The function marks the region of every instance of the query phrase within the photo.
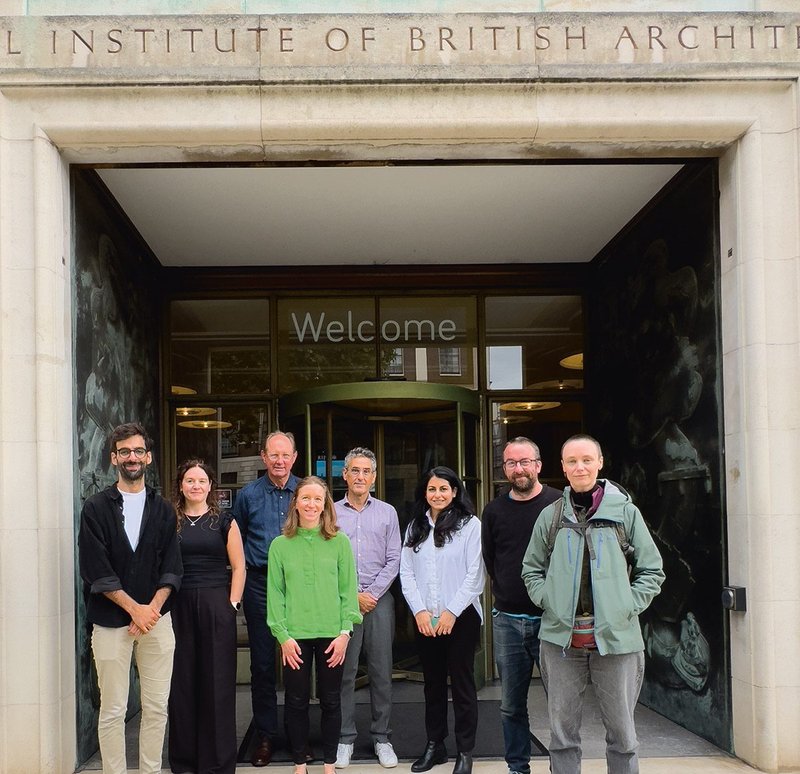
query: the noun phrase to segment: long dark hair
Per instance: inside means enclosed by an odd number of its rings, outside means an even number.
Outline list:
[[[431,529],[427,514],[429,507],[426,497],[427,486],[432,478],[436,477],[448,482],[455,493],[450,505],[439,514],[434,524],[434,546],[439,547],[453,540],[453,535],[473,516],[474,508],[461,480],[452,469],[442,466],[437,466],[428,471],[423,477],[416,490],[412,516],[407,532],[405,545],[417,551],[428,536]]]
[[[172,498],[177,517],[177,529],[180,533],[185,515],[185,498],[182,491],[182,483],[185,476],[190,469],[198,467],[207,475],[210,483],[210,489],[207,498],[207,503],[211,517],[211,527],[215,526],[220,512],[216,477],[213,468],[201,459],[194,458],[186,460],[178,467],[173,487]]]

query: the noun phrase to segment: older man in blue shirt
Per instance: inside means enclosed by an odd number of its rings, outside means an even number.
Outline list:
[[[366,652],[372,717],[370,731],[380,765],[387,768],[396,766],[398,761],[390,741],[392,658],[395,619],[393,598],[389,590],[399,571],[401,542],[397,512],[391,505],[371,496],[370,492],[376,478],[377,461],[373,451],[357,446],[346,455],[343,477],[347,485],[347,493],[343,499],[335,503],[338,525],[350,538],[354,554],[358,579],[358,597],[363,623],[354,626],[352,638],[347,650],[341,689],[342,723],[336,763],[336,768],[346,768],[350,762],[357,733],[355,721],[355,683],[361,650]]]
[[[254,723],[259,739],[251,760],[252,766],[267,766],[272,759],[274,738],[277,733],[277,706],[275,660],[275,640],[266,623],[267,597],[267,558],[271,541],[281,533],[291,499],[295,491],[298,479],[290,472],[297,456],[294,438],[290,433],[272,432],[265,440],[261,456],[266,468],[266,475],[244,486],[237,496],[233,508],[233,513],[242,533],[247,571],[243,600],[250,647],[251,665],[251,693]]]

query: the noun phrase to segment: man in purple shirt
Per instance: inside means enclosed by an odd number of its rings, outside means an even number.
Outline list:
[[[350,762],[357,733],[355,722],[355,684],[360,652],[364,649],[367,659],[372,720],[370,730],[376,754],[381,765],[387,768],[397,766],[398,759],[389,740],[391,707],[392,651],[395,619],[393,598],[389,590],[399,571],[401,544],[398,516],[394,507],[369,495],[375,481],[377,463],[374,452],[358,446],[346,455],[343,477],[347,485],[347,493],[343,499],[335,503],[338,526],[349,536],[354,554],[358,580],[358,600],[364,623],[355,625],[347,650],[341,689],[342,722],[336,762],[336,768],[346,768]]]

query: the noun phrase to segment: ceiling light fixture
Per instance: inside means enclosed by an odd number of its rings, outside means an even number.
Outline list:
[[[519,401],[502,404],[499,407],[501,411],[510,412],[521,412],[547,410],[559,407],[562,403],[554,401]]]
[[[192,395],[197,394],[197,391],[189,387],[182,386],[178,385],[172,385],[171,388],[171,395]]]
[[[584,366],[583,359],[583,353],[579,352],[566,357],[560,360],[559,363],[562,367],[572,370],[583,370]]]
[[[216,413],[216,409],[208,407],[180,407],[176,409],[176,415],[180,417],[190,417],[211,416]]]
[[[583,379],[554,379],[531,384],[526,386],[526,389],[549,390],[556,390],[563,391],[583,388]]]
[[[232,423],[226,421],[216,420],[190,420],[178,423],[179,426],[191,429],[209,430],[216,429],[225,429],[231,427]]]

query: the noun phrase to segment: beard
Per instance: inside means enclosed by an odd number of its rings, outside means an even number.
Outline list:
[[[527,495],[531,493],[536,485],[536,481],[532,476],[522,475],[514,478],[511,482],[511,489],[515,492],[522,495]]]
[[[140,462],[135,469],[130,469],[124,464],[118,467],[118,471],[121,478],[128,483],[133,483],[141,479],[145,475],[146,465],[142,462]]]

